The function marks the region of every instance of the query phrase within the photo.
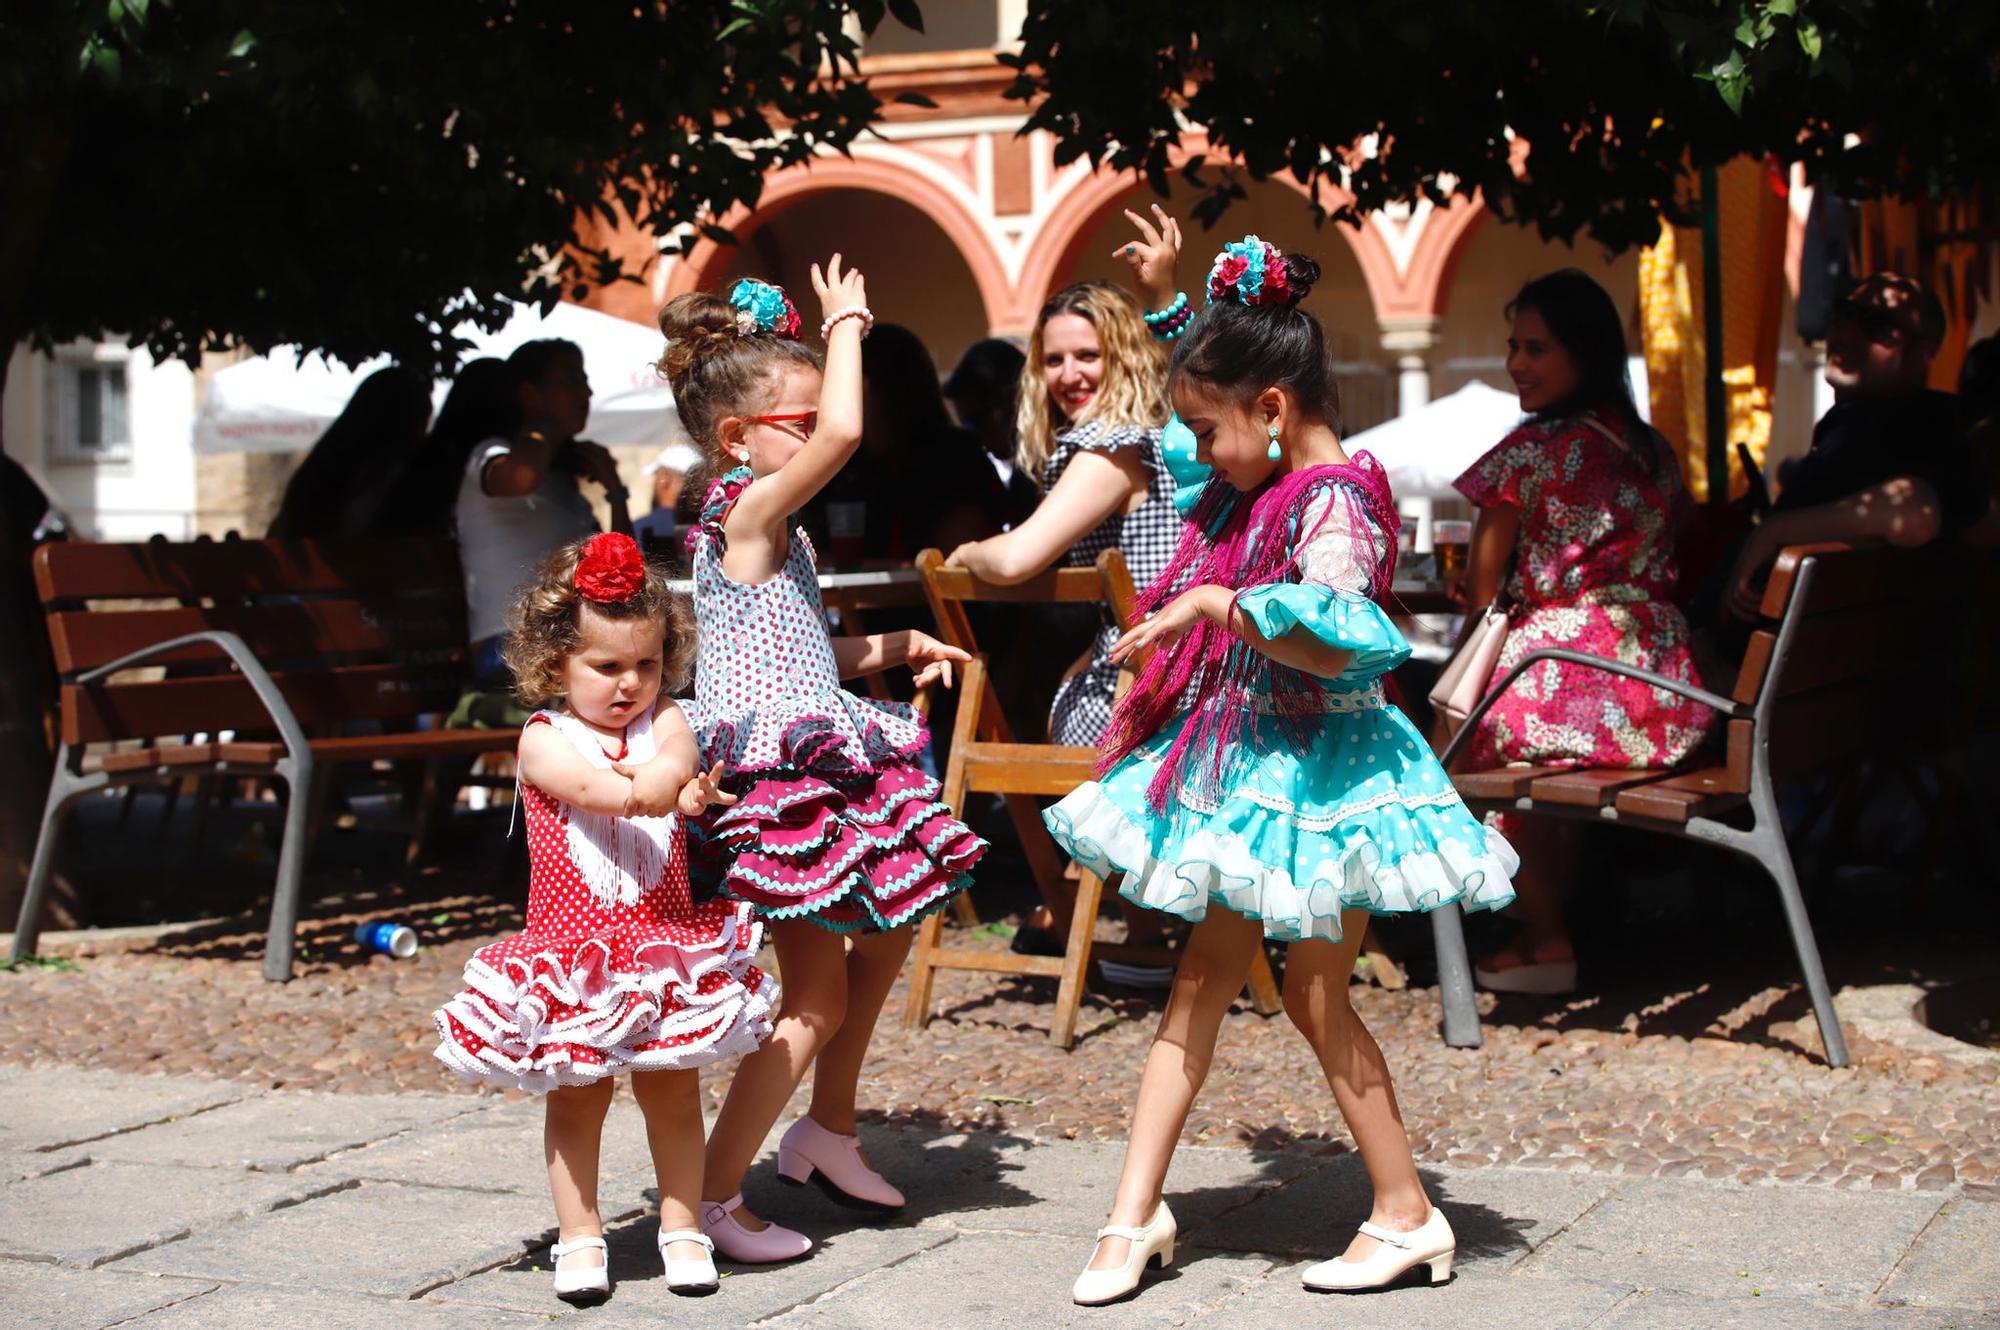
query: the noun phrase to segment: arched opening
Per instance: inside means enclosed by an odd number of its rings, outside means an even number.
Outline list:
[[[740,277],[752,276],[784,285],[808,324],[816,324],[819,316],[810,281],[810,266],[837,252],[867,274],[869,302],[881,321],[906,325],[921,337],[944,372],[969,345],[987,335],[986,305],[970,264],[947,233],[919,207],[876,190],[844,187],[815,191],[787,200],[783,208],[753,215],[735,228],[741,246],[719,250],[704,276],[713,275],[712,289],[724,289]]]
[[[1209,231],[1186,217],[1193,195],[1183,190],[1162,205],[1180,211],[1187,248],[1182,257],[1180,281],[1192,300],[1202,300],[1201,286],[1215,254],[1228,242],[1251,232],[1283,250],[1307,253],[1320,262],[1324,274],[1304,305],[1322,321],[1339,363],[1344,433],[1354,433],[1395,416],[1398,405],[1393,366],[1383,350],[1374,301],[1346,226],[1331,222],[1316,227],[1304,195],[1285,183],[1250,183],[1247,198],[1233,205]],[[1066,247],[1069,271],[1056,271],[1053,286],[1092,278],[1128,285],[1127,266],[1112,252],[1134,233],[1120,209],[1127,206],[1145,215],[1156,194],[1136,186]]]

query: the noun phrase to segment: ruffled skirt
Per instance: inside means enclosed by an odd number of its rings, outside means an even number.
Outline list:
[[[920,723],[908,730],[892,725],[852,725],[851,716],[871,714],[871,704],[855,702],[835,714],[799,713],[764,751],[765,762],[729,772],[724,785],[739,801],[713,812],[695,834],[708,843],[696,859],[712,862],[720,850],[720,890],[772,919],[802,918],[835,932],[880,931],[911,923],[945,905],[970,883],[969,872],[988,848],[940,799],[940,785],[914,763],[927,738]],[[727,721],[704,721],[696,727],[706,762],[725,761],[739,748],[739,727]]]
[[[1162,814],[1147,807],[1146,791],[1184,716],[1106,775],[1077,789],[1043,815],[1053,837],[1084,868],[1108,879],[1122,872],[1121,894],[1136,904],[1200,922],[1212,903],[1262,921],[1266,937],[1276,941],[1341,940],[1341,912],[1360,907],[1377,914],[1425,912],[1453,902],[1468,910],[1501,909],[1515,898],[1510,882],[1520,863],[1510,845],[1472,816],[1407,720],[1392,707],[1326,714],[1318,740],[1303,753],[1294,751],[1271,716],[1257,716],[1244,736],[1251,756],[1229,773],[1225,794],[1211,800],[1183,790]]]
[[[479,949],[464,967],[466,988],[433,1015],[442,1040],[435,1055],[467,1080],[536,1092],[591,1082],[624,1070],[688,1069],[753,1051],[770,1035],[777,985],[753,963],[763,932],[747,905],[710,901],[662,920],[627,906],[612,912],[586,933],[529,930]]]

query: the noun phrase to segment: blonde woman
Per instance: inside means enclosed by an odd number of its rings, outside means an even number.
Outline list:
[[[1040,483],[1045,496],[1027,520],[1000,536],[959,546],[948,559],[997,584],[1021,583],[1055,565],[1090,566],[1104,549],[1122,549],[1136,587],[1145,587],[1165,569],[1180,536],[1181,521],[1172,503],[1173,483],[1161,455],[1162,432],[1171,411],[1165,392],[1165,359],[1133,296],[1104,282],[1083,282],[1056,292],[1038,314],[1021,380],[1016,464]],[[1063,680],[1050,710],[1050,738],[1056,743],[1097,746],[1109,721],[1117,670],[1109,655],[1120,630],[1108,623],[1094,640],[1086,664]],[[1179,229],[1161,213],[1157,228],[1129,213],[1145,239],[1117,251],[1132,264],[1142,295],[1159,307],[1172,298]]]

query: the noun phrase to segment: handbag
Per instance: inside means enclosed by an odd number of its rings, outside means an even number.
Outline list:
[[[1496,597],[1468,632],[1428,695],[1435,713],[1440,745],[1449,743],[1487,693],[1511,627],[1510,615],[1501,597]]]

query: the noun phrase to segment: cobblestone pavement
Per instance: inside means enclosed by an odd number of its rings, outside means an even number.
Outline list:
[[[1356,1315],[1400,1329],[1530,1330],[1773,1327],[1788,1330],[1965,1330],[2000,1325],[2000,1189],[1953,1183],[1936,1192],[1891,1192],[1496,1167],[1426,1166],[1426,1184],[1458,1234],[1455,1277],[1445,1286],[1404,1285],[1357,1305],[1303,1292],[1299,1270],[1335,1250],[1368,1209],[1366,1177],[1353,1154],[1185,1147],[1166,1187],[1181,1232],[1173,1267],[1148,1278],[1135,1299],[1103,1310],[1073,1307],[1066,1292],[1111,1193],[1120,1157],[1115,1145],[915,1122],[866,1127],[873,1158],[906,1187],[912,1203],[889,1221],[860,1222],[813,1191],[778,1189],[767,1158],[746,1184],[751,1204],[813,1235],[817,1252],[787,1267],[724,1268],[721,1291],[701,1303],[672,1297],[659,1274],[642,1130],[630,1103],[619,1102],[607,1130],[601,1191],[615,1292],[606,1305],[572,1313],[550,1295],[537,1104],[468,1094],[277,1092],[248,1082],[46,1066],[0,1070],[9,1109],[0,1126],[0,1326],[228,1330],[310,1325],[319,1330],[468,1330],[561,1322],[610,1330],[682,1320],[794,1330],[934,1330],[965,1326],[1235,1327]]]
[[[1386,1051],[1419,1159],[1460,1169],[1500,1166],[1642,1178],[1683,1177],[1937,1194],[1956,1185],[2000,1182],[2000,1057],[1961,1057],[1849,1030],[1856,1066],[1838,1071],[1824,1066],[1807,1003],[1788,979],[1791,960],[1775,939],[1745,977],[1688,978],[1681,955],[1621,973],[1619,987],[1572,1002],[1485,998],[1485,1047],[1452,1051],[1438,1039],[1436,989],[1355,987],[1356,1006]],[[360,955],[350,936],[362,913],[322,915],[303,928],[300,976],[288,985],[266,984],[258,974],[259,935],[247,926],[154,941],[108,943],[57,967],[0,973],[0,1062],[207,1075],[255,1089],[443,1093],[474,1109],[483,1093],[457,1087],[433,1062],[428,1012],[453,990],[464,959],[478,943],[519,923],[513,907],[482,895],[399,902],[392,913],[424,931],[425,949],[409,962]],[[874,1119],[937,1131],[979,1129],[1032,1138],[1120,1141],[1157,1008],[1149,996],[1090,996],[1076,1047],[1065,1054],[1045,1038],[1053,983],[941,975],[936,1019],[921,1032],[905,1027],[900,986],[878,1031],[868,1079]],[[1288,1024],[1239,1007],[1226,1024],[1215,1068],[1187,1128],[1186,1142],[1332,1157],[1352,1149],[1318,1069]],[[706,1081],[717,1101],[728,1087],[726,1067]]]

